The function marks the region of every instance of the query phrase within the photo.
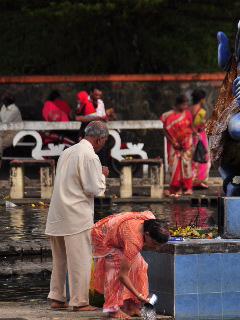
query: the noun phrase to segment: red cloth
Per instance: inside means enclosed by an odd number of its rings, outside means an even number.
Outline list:
[[[68,116],[69,119],[70,117],[71,109],[69,105],[66,101],[59,99],[55,99],[54,102],[55,105]]]
[[[45,121],[55,122],[68,122],[69,120],[69,119],[66,113],[61,110],[56,104],[51,101],[46,101],[44,104],[42,111],[42,115]]]
[[[86,116],[87,115],[95,114],[96,112],[96,110],[93,105],[91,101],[89,101],[89,97],[87,92],[85,91],[80,91],[82,92],[78,92],[76,96],[77,101],[80,102],[80,107],[77,111],[77,114],[80,115]]]

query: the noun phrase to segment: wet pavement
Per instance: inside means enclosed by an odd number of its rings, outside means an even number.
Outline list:
[[[0,307],[1,313],[0,318],[3,320],[61,320],[59,319],[66,320],[74,320],[83,319],[87,320],[94,319],[102,319],[106,318],[106,314],[103,314],[100,310],[96,312],[71,312],[71,310],[65,311],[55,311],[51,310],[46,302],[37,303],[33,301],[28,301],[30,302],[20,303],[12,302],[8,303],[4,302],[0,302]],[[162,316],[158,315],[156,319],[163,320],[169,320],[174,318],[170,316]],[[141,319],[139,318],[134,318],[134,317],[130,319]]]

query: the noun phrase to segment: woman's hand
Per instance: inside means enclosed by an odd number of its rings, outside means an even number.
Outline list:
[[[150,299],[149,298],[145,298],[142,294],[138,294],[137,296],[138,300],[144,303],[149,303]]]

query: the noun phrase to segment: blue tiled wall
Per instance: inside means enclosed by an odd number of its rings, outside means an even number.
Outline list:
[[[174,288],[175,306],[175,319],[192,319],[240,319],[240,299],[237,303],[237,300],[240,296],[240,254],[236,253],[215,253],[211,254],[175,255],[175,284]]]
[[[149,279],[150,291],[154,292],[158,295],[159,299],[157,306],[158,312],[162,314],[174,315],[176,320],[196,320],[227,319],[231,320],[240,319],[240,253],[223,253],[176,255],[170,254],[148,253],[144,253],[144,257],[149,264]]]
[[[224,216],[224,224],[223,237],[226,238],[240,238],[240,217],[239,213],[240,203],[240,197],[225,197],[223,198],[223,202],[222,204],[223,208],[221,209]]]

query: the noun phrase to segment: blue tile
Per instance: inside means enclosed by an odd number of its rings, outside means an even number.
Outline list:
[[[143,252],[144,259],[145,259],[148,264],[148,268],[149,284],[150,291],[157,291],[163,293],[168,293],[173,294],[174,288],[174,259],[173,255],[169,254],[160,254],[156,252]]]
[[[224,234],[229,238],[238,238],[240,235],[240,217],[239,212],[240,202],[240,198],[238,197],[231,197],[227,198],[228,197],[224,198]]]
[[[189,319],[193,320],[198,319],[198,295],[196,294],[184,294],[182,295],[176,295],[175,298],[175,318],[176,320],[183,319],[185,319],[183,320]]]
[[[176,255],[175,258],[175,294],[197,293],[197,255],[193,254],[189,255]]]
[[[224,318],[236,318],[238,315],[240,318],[240,292],[227,292],[229,293],[224,293],[222,294],[223,312]]]
[[[199,301],[199,319],[214,319],[214,318],[218,319],[222,319],[222,298],[221,293],[207,293],[205,294],[200,294],[198,295]]]
[[[211,253],[213,254],[199,254],[198,257],[198,275],[197,273],[198,281],[198,293],[200,293],[221,292],[221,271],[222,267],[221,254],[215,254]]]
[[[225,292],[231,292],[240,291],[240,254],[238,253],[224,253],[226,254],[222,254],[222,291]]]

